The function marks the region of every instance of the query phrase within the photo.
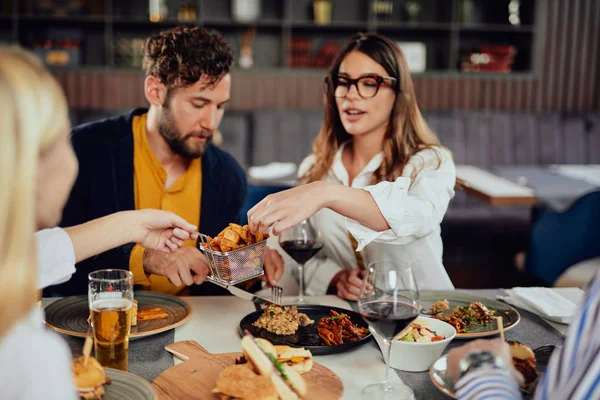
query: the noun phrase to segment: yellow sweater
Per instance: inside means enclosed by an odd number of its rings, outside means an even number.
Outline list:
[[[166,188],[167,174],[153,153],[147,138],[146,126],[147,114],[134,117],[132,124],[134,140],[134,186],[135,206],[136,210],[151,208],[172,211],[191,223],[200,226],[200,212],[202,179],[201,158],[192,160],[186,172],[175,181],[170,187]],[[171,284],[167,277],[150,274],[146,274],[143,267],[143,258],[144,248],[135,244],[130,257],[129,266],[134,278],[134,284],[141,285],[144,289],[169,294],[186,294],[188,288],[184,285],[177,287]],[[195,247],[195,241],[187,241],[184,246]]]

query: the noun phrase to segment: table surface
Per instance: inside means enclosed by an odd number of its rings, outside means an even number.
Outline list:
[[[194,311],[189,321],[175,330],[175,341],[195,340],[208,350],[214,353],[240,351],[238,325],[241,318],[254,310],[253,304],[235,297],[187,297],[184,299],[191,304]],[[372,341],[352,351],[340,354],[314,357],[315,361],[329,368],[339,376],[344,385],[344,399],[361,399],[360,390],[368,384],[383,380],[386,366],[376,341]],[[521,322],[512,330],[506,332],[506,339],[518,340],[534,348],[547,344],[560,345],[564,336],[539,317],[524,310],[519,310],[521,314]],[[430,381],[428,372],[412,373],[397,371],[397,374],[390,374],[396,383],[403,381],[414,390],[416,399],[447,399]],[[320,304],[352,309],[351,305],[335,296],[320,296],[309,298]],[[503,290],[465,290],[466,293],[493,298]],[[447,349],[466,343],[462,340],[454,340]],[[219,324],[213,323],[218,320]]]
[[[457,176],[468,184],[467,191],[481,198],[491,204],[499,206],[516,205],[531,205],[537,203],[544,204],[558,211],[564,211],[577,199],[587,193],[596,190],[600,187],[600,176],[596,177],[600,170],[599,165],[557,165],[545,166],[533,165],[495,166],[485,169],[469,165],[457,165]]]
[[[195,340],[210,352],[216,353],[235,352],[240,351],[239,321],[247,314],[255,311],[254,304],[231,295],[217,297],[183,297],[192,307],[193,313],[187,322],[174,330],[156,337],[138,339],[131,342],[130,351],[130,371],[150,380],[154,379],[158,373],[172,365],[172,361],[167,352],[160,349],[172,341]],[[361,399],[360,390],[368,384],[383,380],[386,367],[376,341],[372,341],[354,350],[340,354],[314,357],[315,361],[329,368],[339,376],[344,385],[343,399]],[[564,336],[538,316],[520,309],[521,322],[513,329],[505,333],[507,339],[518,340],[534,348],[545,344],[561,345]],[[392,380],[400,385],[402,381],[414,390],[416,399],[444,399],[449,398],[437,390],[430,380],[428,372],[413,373],[398,371],[390,375]],[[312,303],[351,309],[352,305],[336,296],[319,296],[309,298]],[[490,298],[494,298],[503,291],[499,290],[463,290],[465,292]],[[75,354],[83,343],[82,339],[66,337]],[[454,340],[445,351],[467,342],[462,340]],[[45,304],[54,299],[43,299]]]

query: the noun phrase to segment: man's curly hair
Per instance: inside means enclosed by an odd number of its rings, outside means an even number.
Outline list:
[[[179,26],[162,32],[149,38],[145,44],[143,66],[144,73],[148,76],[153,75],[169,88],[184,87],[194,84],[204,75],[208,80],[208,85],[214,85],[225,75],[230,72],[233,62],[233,52],[223,37],[218,33],[212,33],[201,27],[183,27]]]

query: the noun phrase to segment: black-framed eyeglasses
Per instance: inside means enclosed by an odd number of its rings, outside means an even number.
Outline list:
[[[397,79],[392,77],[384,77],[377,75],[368,75],[353,79],[343,76],[333,76],[333,82],[326,76],[325,81],[326,90],[334,96],[340,98],[346,97],[352,85],[355,86],[360,97],[365,98],[372,98],[377,94],[381,86],[386,85],[398,91],[397,84]]]

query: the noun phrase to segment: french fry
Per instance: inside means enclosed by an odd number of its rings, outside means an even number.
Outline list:
[[[228,240],[232,242],[237,245],[240,241],[240,235],[239,235],[230,227],[229,227],[224,230],[224,233],[223,238]]]
[[[247,241],[247,232],[243,227],[239,225],[234,223],[230,223],[229,226],[232,230],[233,229],[236,234],[245,242]]]
[[[234,241],[228,239],[224,237],[222,237],[220,243],[221,247],[226,246],[232,248],[238,248],[238,244]]]
[[[255,234],[252,233],[248,225],[241,226],[231,222],[227,227],[220,232],[216,237],[212,238],[208,235],[208,243],[204,242],[200,243],[201,247],[213,249],[213,251],[225,252],[234,250],[248,246],[262,241],[268,238],[269,234],[263,234],[259,232]],[[255,257],[258,256],[253,250],[250,256]]]

